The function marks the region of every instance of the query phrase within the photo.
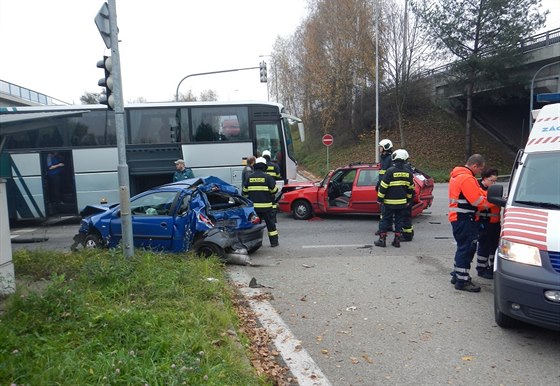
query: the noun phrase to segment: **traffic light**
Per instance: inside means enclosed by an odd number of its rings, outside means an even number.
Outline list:
[[[265,83],[267,82],[267,65],[265,61],[264,61],[259,64],[260,71],[260,82]]]
[[[115,105],[114,98],[112,94],[114,82],[111,72],[112,70],[112,61],[110,56],[103,56],[103,59],[97,62],[97,68],[103,68],[106,76],[98,81],[98,85],[105,88],[105,93],[100,98],[99,103],[107,105],[110,110],[114,110]]]

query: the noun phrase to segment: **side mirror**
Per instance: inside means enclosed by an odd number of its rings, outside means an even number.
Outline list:
[[[501,207],[505,207],[507,200],[507,199],[503,197],[503,185],[497,184],[496,184],[489,187],[487,198],[488,196],[488,201],[492,203]]]

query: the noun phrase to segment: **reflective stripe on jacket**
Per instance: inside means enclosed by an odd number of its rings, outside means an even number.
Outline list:
[[[280,173],[280,169],[278,165],[273,162],[267,162],[267,166],[266,173],[270,175],[276,180],[281,180],[282,178]]]
[[[401,162],[395,162],[394,165],[387,170],[380,184],[378,195],[378,201],[384,203],[382,204],[396,208],[405,208],[408,204],[412,202],[412,198],[414,193],[414,186],[413,175],[405,165]]]
[[[501,218],[501,207],[493,205],[487,210],[477,211],[476,216],[477,221],[487,223],[499,223]],[[482,180],[479,180],[479,187],[487,193],[488,187],[482,184]]]
[[[255,172],[249,175],[247,179],[243,183],[243,195],[249,198],[253,202],[255,210],[262,209],[260,210],[272,209],[273,205],[273,196],[278,190],[274,178],[262,170],[256,170]]]
[[[486,192],[481,189],[472,171],[467,166],[458,166],[453,169],[450,175],[449,190],[449,209],[448,218],[450,222],[475,218],[476,209],[483,210],[487,210],[493,205],[488,202],[486,196]]]

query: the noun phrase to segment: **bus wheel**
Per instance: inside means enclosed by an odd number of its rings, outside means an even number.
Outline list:
[[[502,328],[511,328],[516,327],[519,323],[517,320],[505,314],[500,311],[496,297],[495,296],[494,303],[494,309],[495,321],[498,326]]]
[[[102,246],[102,242],[99,236],[98,236],[94,234],[88,234],[90,235],[86,236],[84,244],[84,248],[89,248],[87,249],[96,248],[101,248]]]
[[[215,255],[222,259],[224,258],[224,250],[217,245],[213,243],[202,241],[197,241],[193,246],[195,253],[202,257],[207,258],[211,256],[211,255]]]
[[[298,200],[296,201],[295,201],[292,207],[292,211],[294,219],[301,220],[305,220],[309,219],[312,215],[312,210],[311,206],[309,202],[305,200]]]

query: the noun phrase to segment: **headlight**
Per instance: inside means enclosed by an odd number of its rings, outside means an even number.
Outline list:
[[[502,258],[524,264],[532,265],[537,266],[542,266],[540,255],[538,248],[528,245],[510,241],[504,239],[500,239],[500,243],[498,249],[498,256]]]

